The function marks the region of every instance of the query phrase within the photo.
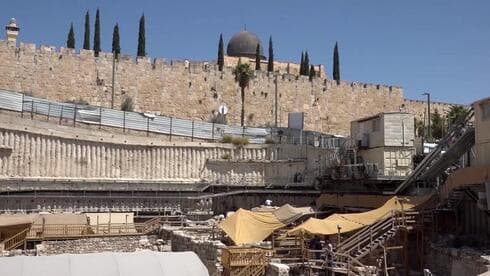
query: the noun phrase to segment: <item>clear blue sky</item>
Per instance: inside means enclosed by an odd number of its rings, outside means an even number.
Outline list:
[[[101,22],[102,50],[111,52],[112,26],[118,21],[120,28],[122,53],[134,55],[136,51],[138,20],[143,12],[146,20],[146,43],[149,56],[179,59],[211,60],[216,58],[219,33],[223,33],[226,42],[246,24],[247,30],[257,32],[265,45],[269,35],[273,36],[275,59],[298,61],[302,50],[308,50],[311,62],[325,64],[329,75],[332,70],[332,52],[335,41],[339,41],[342,79],[364,82],[399,85],[404,87],[406,98],[424,99],[423,92],[430,91],[434,100],[463,103],[469,103],[490,94],[490,0],[403,0],[360,0],[310,1],[250,0],[246,1],[202,0],[155,1],[143,0],[134,1],[96,0],[30,0],[3,1],[0,11],[0,23],[6,23],[10,17],[16,17],[21,28],[20,41],[58,46],[65,46],[70,22],[74,23],[77,49],[82,45],[84,13],[90,10],[92,35],[96,8],[101,7]]]

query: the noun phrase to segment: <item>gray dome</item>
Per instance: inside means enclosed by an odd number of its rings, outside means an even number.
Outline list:
[[[263,56],[263,51],[262,44],[258,36],[254,33],[246,31],[241,32],[237,33],[232,37],[228,43],[227,48],[227,56],[244,57],[255,58],[257,44],[260,44],[260,53],[261,59],[266,59],[264,55]]]

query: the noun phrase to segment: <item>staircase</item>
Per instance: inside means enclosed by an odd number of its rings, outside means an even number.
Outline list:
[[[16,248],[25,243],[26,241],[27,236],[30,230],[30,228],[26,228],[20,232],[9,238],[8,238],[0,243],[0,248],[4,247],[3,248],[3,250],[8,251]]]
[[[253,257],[248,265],[243,268],[236,276],[260,276],[265,275],[266,270],[266,266],[268,262],[263,260],[264,259],[262,255],[258,254],[254,256]]]
[[[364,227],[359,231],[342,242],[338,247],[337,252],[350,256],[355,260],[359,260],[383,244],[394,236],[400,228],[409,228],[415,221],[416,212],[389,211],[384,218],[369,226]]]
[[[418,182],[425,182],[433,180],[443,173],[452,163],[456,161],[467,151],[474,145],[475,139],[475,129],[470,125],[470,121],[474,115],[474,111],[471,109],[465,118],[454,124],[445,136],[440,141],[435,149],[427,155],[405,180],[392,192],[385,192],[385,194],[399,194],[405,192],[409,187]],[[444,149],[446,153],[442,153]]]

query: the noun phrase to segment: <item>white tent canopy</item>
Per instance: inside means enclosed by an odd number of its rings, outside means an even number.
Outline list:
[[[183,276],[205,276],[209,275],[207,269],[195,253],[191,252],[167,252],[140,251],[129,253],[116,253],[112,252],[85,254],[70,254],[47,256],[21,256],[0,258],[0,275],[17,276],[85,276],[89,275],[106,276],[172,276],[176,275]]]

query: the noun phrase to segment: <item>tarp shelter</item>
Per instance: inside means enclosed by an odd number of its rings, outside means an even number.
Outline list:
[[[334,214],[324,219],[319,219],[311,218],[302,224],[288,231],[288,235],[312,234],[325,235],[331,235],[339,233],[345,233],[356,230],[371,224],[390,215],[393,210],[409,210],[426,201],[432,196],[414,197],[408,197],[402,198],[394,197],[389,200],[381,207],[370,211],[360,213],[338,214]]]
[[[305,215],[314,213],[314,210],[310,207],[294,207],[288,204],[286,204],[272,212],[281,222],[285,224],[289,224],[295,221],[301,217]]]
[[[204,276],[209,275],[207,269],[196,254],[193,252],[169,252],[139,251],[130,253],[118,253],[112,252],[85,254],[70,254],[47,256],[19,256],[4,258],[0,258],[0,275],[11,276],[85,276],[89,275],[118,276],[172,276],[176,275],[183,276]]]
[[[286,226],[275,215],[269,212],[254,212],[240,208],[234,213],[219,224],[219,226],[233,241],[236,245],[251,244],[263,241],[266,238],[275,230]]]

